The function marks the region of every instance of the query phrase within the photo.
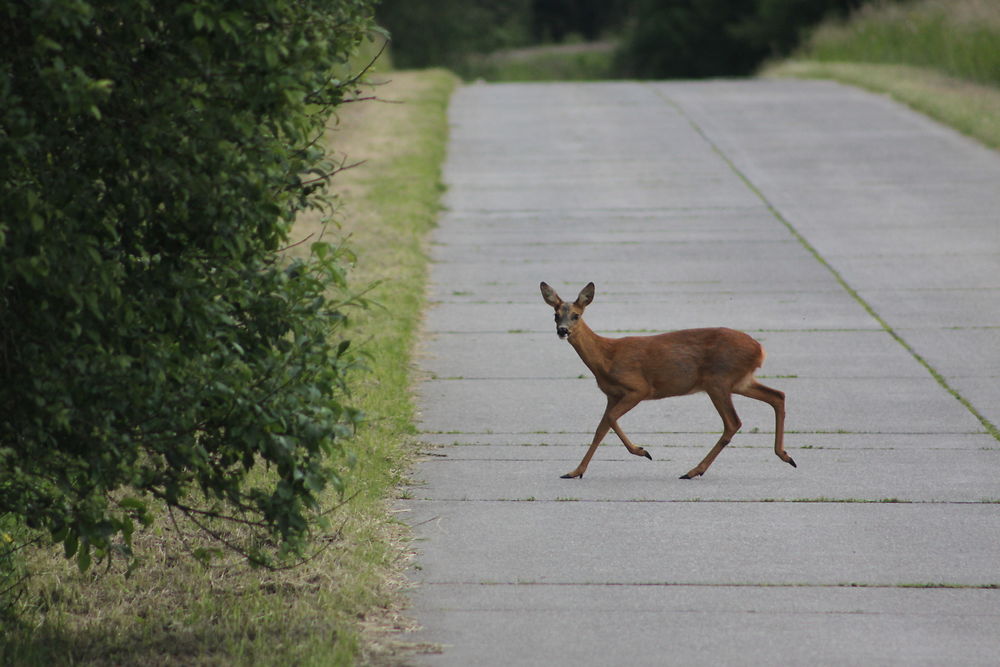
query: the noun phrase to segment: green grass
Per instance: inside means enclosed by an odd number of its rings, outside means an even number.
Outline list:
[[[1000,149],[1000,47],[1000,3],[995,0],[916,0],[906,3],[875,2],[852,14],[847,20],[827,22],[818,27],[792,60],[765,66],[761,75],[832,79],[889,95],[901,102],[966,134],[995,149]]]
[[[762,76],[831,79],[880,93],[886,93],[898,101],[967,135],[994,149],[1000,149],[1000,88],[978,84],[953,78],[934,70],[904,65],[883,65],[866,63],[804,61],[794,60],[768,66],[762,72]]]
[[[34,549],[27,562],[32,575],[27,596],[21,600],[27,623],[20,629],[9,629],[0,645],[0,664],[294,665],[347,665],[378,662],[397,649],[380,638],[401,624],[397,610],[407,554],[404,529],[393,517],[388,505],[414,456],[413,405],[410,394],[410,357],[423,298],[426,273],[425,238],[436,219],[447,128],[445,110],[456,77],[444,71],[391,73],[392,82],[376,90],[378,96],[401,104],[370,102],[346,105],[328,135],[328,144],[350,162],[368,160],[362,165],[338,174],[333,189],[341,194],[340,231],[358,258],[351,280],[356,289],[382,281],[368,296],[379,305],[355,314],[351,337],[370,355],[370,373],[360,378],[353,398],[370,417],[350,446],[358,457],[349,479],[350,501],[331,514],[331,532],[318,536],[316,557],[297,568],[273,572],[253,569],[234,558],[221,558],[207,570],[187,554],[183,539],[197,546],[199,537],[162,515],[152,529],[134,537],[144,565],[129,578],[116,566],[82,575],[52,547]],[[301,239],[322,229],[321,220],[302,217],[293,236]]]
[[[863,62],[887,64],[901,64],[934,69],[953,77],[995,86],[1000,85],[1000,6],[996,0],[917,0],[910,2],[876,2],[864,6],[845,21],[827,22],[814,31],[803,51],[809,59],[827,62]]]
[[[466,80],[481,79],[492,82],[586,81],[604,80],[614,78],[614,44],[610,42],[597,42],[550,46],[546,46],[499,52],[483,56],[470,56],[458,70]]]

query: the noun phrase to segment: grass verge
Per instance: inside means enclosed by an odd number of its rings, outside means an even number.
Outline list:
[[[379,305],[355,314],[351,338],[369,354],[370,372],[358,381],[353,402],[371,417],[350,446],[358,457],[348,479],[352,499],[332,516],[333,531],[317,540],[327,547],[301,567],[274,572],[252,569],[239,560],[220,559],[206,569],[185,552],[186,527],[161,516],[153,528],[134,538],[144,565],[129,577],[115,568],[82,574],[54,548],[36,548],[27,560],[32,576],[24,604],[29,623],[6,633],[0,644],[0,664],[312,665],[393,664],[397,646],[380,638],[401,625],[398,607],[405,556],[402,526],[392,518],[388,503],[414,455],[409,361],[424,294],[426,259],[423,245],[438,211],[440,172],[447,132],[445,109],[456,78],[445,71],[396,72],[376,95],[401,103],[369,102],[345,105],[328,135],[328,145],[351,161],[366,160],[362,165],[342,172],[334,179],[334,190],[341,194],[341,229],[327,234],[343,235],[358,260],[351,279],[358,290],[375,281],[383,281],[368,296]],[[301,239],[321,230],[321,221],[303,217],[292,236]]]
[[[793,60],[767,66],[760,74],[765,77],[788,77],[830,79],[857,86],[874,92],[883,93],[995,149],[1000,149],[1000,89],[950,77],[935,70],[906,65],[892,65],[850,62],[829,62]]]
[[[1000,84],[1000,50],[996,47],[1000,36],[1000,4],[995,0],[911,0],[907,2],[875,1],[864,4],[844,21],[827,21],[814,30],[802,51],[810,60],[899,64],[933,68],[953,77],[995,86]]]
[[[1000,34],[1000,4],[994,0],[914,0],[904,3],[880,1],[865,4],[845,20],[829,20],[816,28],[792,60],[766,66],[761,76],[782,76],[831,79],[889,95],[895,99],[996,149],[1000,148],[1000,51],[996,47]]]
[[[614,78],[614,54],[617,44],[609,41],[535,47],[502,51],[490,54],[469,56],[459,69],[463,77],[468,80],[481,79],[492,82],[588,81],[602,80]]]

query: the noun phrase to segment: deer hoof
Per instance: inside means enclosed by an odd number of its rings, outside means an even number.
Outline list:
[[[643,454],[647,459],[652,460],[652,458],[648,451],[644,451]]]
[[[790,456],[787,460],[787,461],[793,468],[797,468],[797,466],[793,459]]]
[[[559,478],[565,479],[569,479],[580,478],[582,479],[583,475],[582,473],[568,473],[563,475]]]

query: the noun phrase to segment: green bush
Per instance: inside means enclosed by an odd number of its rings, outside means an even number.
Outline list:
[[[31,540],[27,535],[20,517],[6,513],[0,513],[0,627],[5,627],[19,619],[22,600],[26,591],[27,571],[23,550]]]
[[[530,0],[380,0],[378,8],[378,21],[391,35],[393,64],[401,68],[415,68],[432,66],[461,67],[466,55],[526,44],[528,40],[530,17]]]
[[[332,248],[317,242],[308,260],[285,262],[281,251],[297,211],[323,204],[322,189],[334,169],[316,143],[328,112],[351,88],[334,77],[371,24],[371,0],[198,0],[193,2],[24,0],[0,8],[0,173],[4,191],[0,206],[0,510],[55,538],[84,570],[93,560],[131,553],[131,533],[153,519],[153,499],[185,513],[220,540],[260,563],[301,549],[318,515],[323,490],[342,487],[337,473],[351,458],[343,445],[359,415],[345,403],[345,375],[353,363],[341,335],[343,298],[328,289],[343,284],[343,267]],[[224,526],[250,530],[246,540]]]
[[[616,66],[624,75],[642,78],[694,78],[747,75],[753,72],[765,58],[786,54],[798,44],[804,30],[832,12],[841,14],[859,4],[859,0],[669,0],[635,0],[635,16],[625,35]]]
[[[826,62],[841,61],[901,64],[933,68],[953,76],[987,84],[1000,85],[1000,5],[996,0],[920,0],[899,4],[877,2],[866,6],[845,21],[826,24],[816,31],[803,50],[803,57]]]
[[[531,31],[535,41],[541,43],[553,42],[558,43],[575,36],[581,37],[587,41],[594,41],[618,31],[628,14],[633,0],[531,0]]]

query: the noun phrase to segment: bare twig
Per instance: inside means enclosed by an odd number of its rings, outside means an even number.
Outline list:
[[[307,236],[300,240],[287,246],[280,248],[276,252],[280,253],[301,245],[305,243],[311,239],[316,233],[311,233],[307,235]]]
[[[316,178],[300,182],[299,186],[305,186],[323,181],[327,181],[335,175],[340,172],[354,168],[365,164],[368,160],[360,160],[360,161],[349,164],[342,163],[331,171]]]

